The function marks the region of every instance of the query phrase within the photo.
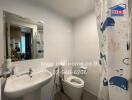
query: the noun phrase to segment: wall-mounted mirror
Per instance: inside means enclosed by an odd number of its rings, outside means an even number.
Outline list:
[[[18,15],[7,12],[4,11],[4,20],[5,38],[6,58],[11,58],[13,62],[14,61],[28,60],[32,59],[43,58],[44,54],[44,49],[43,32],[43,23],[41,22],[37,22],[33,21],[30,19],[22,17]]]

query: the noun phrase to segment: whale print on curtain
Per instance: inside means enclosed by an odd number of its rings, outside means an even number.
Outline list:
[[[129,29],[130,25],[129,23],[128,4],[128,0],[96,0],[96,6],[97,24],[99,37],[100,51],[100,64],[102,67],[102,74],[100,88],[99,96],[99,100],[129,100],[129,89],[130,69],[130,43],[129,34],[130,36]]]

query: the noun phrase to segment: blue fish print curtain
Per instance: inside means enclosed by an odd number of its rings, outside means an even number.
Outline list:
[[[96,0],[96,6],[97,24],[99,37],[100,51],[100,64],[102,67],[102,74],[100,88],[99,96],[99,100],[129,100],[129,87],[130,71],[130,39],[129,26],[130,28],[129,20],[128,1],[129,0]]]

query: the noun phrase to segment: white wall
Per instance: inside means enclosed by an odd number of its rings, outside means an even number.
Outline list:
[[[2,45],[1,44],[0,55],[0,68],[1,66],[1,65],[4,61],[4,44],[3,46],[4,42],[3,29],[3,19],[2,15],[3,15],[2,11],[0,9],[0,41]]]
[[[37,4],[33,2],[28,2],[28,0],[0,0],[0,34],[1,46],[4,46],[3,39],[3,24],[2,22],[3,10],[17,14],[24,17],[29,18],[36,21],[40,21],[40,20],[44,21],[44,51],[44,61],[53,61],[53,62],[57,61],[61,59],[71,59],[72,43],[73,43],[72,40],[72,24],[69,19],[65,18],[62,16],[50,11],[45,8],[44,8],[40,5]],[[4,50],[2,47],[0,50],[0,65],[3,61],[4,54]],[[34,61],[28,61],[32,63]]]
[[[88,14],[76,20],[75,19],[74,26],[74,48],[75,46],[74,51],[74,60],[77,61],[87,61],[85,62],[92,61],[98,61],[99,55],[98,57],[99,53],[99,43],[98,34],[97,30],[96,17],[94,13],[89,13],[91,14]]]
[[[90,13],[84,16],[79,18],[80,19],[75,20],[73,28],[74,30],[74,60],[80,62],[88,62],[90,65],[92,62],[92,66],[89,66],[88,69],[88,73],[86,77],[85,88],[88,91],[97,96],[98,96],[99,87],[100,79],[100,70],[99,66],[97,66],[93,63],[96,62],[98,63],[99,53],[99,42],[97,28],[96,20],[96,16],[93,10],[93,13]]]

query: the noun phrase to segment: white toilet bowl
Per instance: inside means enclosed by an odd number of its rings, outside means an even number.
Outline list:
[[[82,79],[74,76],[70,76],[68,77],[64,80],[62,82],[65,94],[73,100],[81,100],[82,92],[83,92],[84,82]]]

